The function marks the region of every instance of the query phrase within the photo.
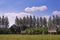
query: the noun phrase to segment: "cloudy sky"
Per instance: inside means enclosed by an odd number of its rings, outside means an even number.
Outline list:
[[[21,17],[26,16],[29,15],[27,16],[31,15],[35,15],[37,18],[37,16],[40,17],[40,16],[44,17],[49,18],[49,16],[54,15],[60,15],[60,0],[0,0],[0,16],[1,16],[3,15],[8,16],[10,24],[10,27],[13,23],[14,25],[14,20],[16,16]]]

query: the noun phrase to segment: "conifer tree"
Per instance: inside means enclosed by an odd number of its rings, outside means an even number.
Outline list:
[[[32,26],[32,16],[30,14],[30,17],[29,22],[31,28]]]
[[[40,18],[40,25],[42,28],[43,24],[43,20],[41,16]]]
[[[37,16],[37,27],[41,26],[39,24],[39,18]]]
[[[2,25],[6,24],[4,23],[5,19],[3,15],[2,18]]]
[[[26,25],[26,19],[27,18],[23,17],[23,25]]]
[[[43,20],[43,24],[46,28],[47,26],[47,21],[45,17],[44,18]]]
[[[0,16],[0,24],[1,26],[1,21],[2,21]]]
[[[5,23],[7,29],[9,26],[9,22],[8,17],[5,17]]]
[[[58,14],[57,16],[56,14],[56,25],[59,25],[59,20],[60,22],[59,18]]]
[[[29,19],[30,20],[29,16],[27,16],[26,21],[27,26],[29,27],[30,24],[29,21],[30,23]]]
[[[36,27],[36,19],[34,15],[33,17],[33,21],[32,24],[33,22],[33,27]]]
[[[16,15],[15,23],[18,27],[19,26],[19,22],[20,24],[18,17]]]

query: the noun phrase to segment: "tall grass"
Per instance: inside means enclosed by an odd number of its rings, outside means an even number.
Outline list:
[[[6,35],[8,34],[4,35],[3,34],[1,35],[0,36],[0,40],[60,40],[60,35],[26,35],[14,34],[10,34]]]

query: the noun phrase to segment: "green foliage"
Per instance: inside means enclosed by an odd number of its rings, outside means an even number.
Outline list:
[[[10,28],[11,33],[16,34],[21,32],[21,30],[19,26],[14,25],[13,24]]]
[[[53,18],[51,17],[50,16],[48,22],[46,21],[48,20],[44,17],[45,18],[39,17],[41,18],[37,17],[37,19],[35,16],[31,17],[33,16],[28,17],[30,16],[24,17],[19,19],[17,16],[15,20],[15,25],[12,25],[8,30],[9,24],[8,17],[1,16],[3,17],[1,18],[0,16],[0,25],[4,26],[5,25],[6,26],[4,30],[3,27],[1,30],[0,28],[0,33],[20,33],[21,31],[25,31],[26,29],[26,33],[29,34],[44,34],[42,33],[47,34],[48,32],[48,28],[49,27],[49,29],[51,26],[51,29],[53,25],[60,25],[60,17],[56,15],[57,16],[53,16]],[[57,28],[57,33],[60,34],[60,28]],[[47,22],[49,24],[47,28]],[[44,26],[44,27],[43,28],[43,26]]]
[[[37,30],[42,33],[43,33],[44,30],[44,34],[47,34],[48,32],[48,27],[39,27]]]
[[[43,30],[45,34],[46,33],[48,32],[48,28],[46,27],[40,27],[36,28],[27,28],[26,31],[28,34],[42,34]]]
[[[60,28],[57,28],[57,34],[60,34]]]
[[[0,29],[0,34],[9,34],[10,33],[9,29]]]
[[[34,29],[32,28],[27,28],[26,31],[27,34],[33,34]]]
[[[48,32],[48,27],[44,27],[44,33],[47,34]]]

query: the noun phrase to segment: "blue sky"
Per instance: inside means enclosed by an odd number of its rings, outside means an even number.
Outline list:
[[[37,12],[38,15],[51,15],[52,12],[56,10],[58,10],[59,12],[60,8],[60,0],[0,0],[0,12],[5,12],[3,13],[8,12],[23,12],[26,7],[28,7],[39,6],[37,7],[42,6],[44,5],[48,7],[48,9],[47,10],[43,12],[39,11],[36,11],[35,15]],[[42,14],[40,14],[40,13],[41,13]]]
[[[51,15],[56,14],[60,15],[60,0],[0,0],[0,14],[4,15],[8,15],[6,16],[10,15],[8,16],[12,19],[12,16],[10,16],[14,14],[14,12],[17,16],[20,15],[21,15],[21,14],[25,16],[24,14],[29,15],[42,16],[49,17]],[[19,16],[21,17],[23,16]],[[40,8],[40,9],[39,10],[39,8]],[[28,10],[29,10],[29,11],[28,12]],[[18,14],[18,15],[17,15],[17,14]]]

